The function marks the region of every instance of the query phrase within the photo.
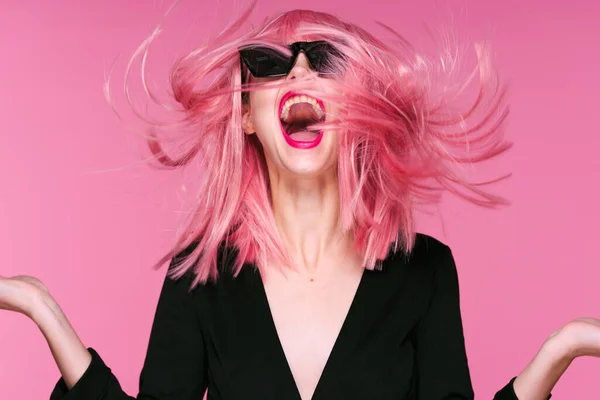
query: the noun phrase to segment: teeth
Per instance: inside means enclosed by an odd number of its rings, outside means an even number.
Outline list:
[[[309,97],[305,95],[296,95],[298,96],[293,96],[288,99],[284,104],[281,113],[280,117],[282,121],[286,122],[289,116],[289,110],[292,105],[298,103],[307,103],[312,105],[319,119],[322,118],[324,113],[316,99]]]

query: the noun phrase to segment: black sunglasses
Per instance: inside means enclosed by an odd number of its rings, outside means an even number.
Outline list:
[[[315,41],[313,42],[297,42],[288,46],[292,53],[291,56],[283,53],[271,47],[259,45],[255,46],[247,46],[239,49],[241,61],[246,66],[253,76],[257,78],[276,77],[286,76],[292,69],[300,52],[303,52],[307,58],[313,71],[317,72],[321,75],[332,74],[336,72],[332,70],[332,61],[336,59],[343,59],[343,57],[337,49],[327,41]]]

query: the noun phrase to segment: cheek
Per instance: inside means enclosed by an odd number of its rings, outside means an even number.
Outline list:
[[[252,121],[259,135],[267,133],[266,131],[278,126],[278,113],[276,101],[277,97],[276,93],[272,93],[272,91],[264,90],[266,91],[259,91],[253,94],[250,99]]]
[[[265,107],[260,109],[252,109],[252,118],[254,127],[257,135],[261,138],[265,138],[270,135],[274,128],[278,128],[278,119],[272,108]]]

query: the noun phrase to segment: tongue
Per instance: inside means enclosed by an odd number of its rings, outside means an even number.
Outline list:
[[[302,142],[308,142],[312,141],[316,139],[318,135],[318,132],[304,131],[300,131],[289,134],[288,135],[292,140]]]

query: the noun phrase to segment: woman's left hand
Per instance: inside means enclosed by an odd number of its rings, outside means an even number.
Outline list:
[[[600,357],[600,320],[593,318],[578,318],[568,323],[550,336],[533,359],[516,379],[513,386],[516,395],[519,400],[546,400],[557,382],[575,358],[586,356]]]

